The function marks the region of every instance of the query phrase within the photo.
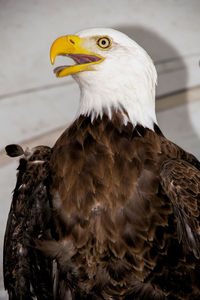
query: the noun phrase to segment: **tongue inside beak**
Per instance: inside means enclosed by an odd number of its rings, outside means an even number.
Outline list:
[[[101,60],[101,58],[94,55],[77,54],[69,54],[65,55],[73,59],[76,63],[76,65],[80,65],[93,63],[97,62]],[[63,70],[69,67],[72,67],[69,65],[62,65],[64,66],[59,66],[54,69],[54,72],[57,76]]]
[[[52,71],[56,74],[59,74],[62,70],[67,68],[70,66],[68,65],[62,65],[64,66],[59,66],[53,69],[55,70]]]
[[[76,54],[75,54],[68,54],[68,57],[72,58],[77,64],[82,64],[95,62],[100,60],[102,59],[98,57],[93,55]]]

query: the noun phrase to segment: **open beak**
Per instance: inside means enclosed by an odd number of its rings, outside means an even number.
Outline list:
[[[61,55],[67,56],[73,59],[76,63],[75,65],[69,66],[60,66],[54,69],[54,71],[57,77],[62,77],[84,71],[93,70],[92,66],[104,60],[104,58],[94,53],[89,51],[83,47],[84,41],[84,39],[74,35],[67,35],[69,36],[64,36],[59,38],[55,40],[51,47],[50,51],[50,55],[51,63],[54,64],[56,56]]]

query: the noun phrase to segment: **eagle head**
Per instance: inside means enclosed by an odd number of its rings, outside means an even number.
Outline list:
[[[124,123],[131,122],[134,126],[138,123],[146,127],[153,129],[154,123],[156,123],[155,108],[155,87],[157,78],[157,74],[153,63],[151,59],[144,49],[126,35],[114,29],[102,28],[95,28],[81,31],[74,35],[67,35],[56,39],[52,45],[50,52],[51,63],[54,64],[56,56],[63,55],[72,58],[76,64],[69,66],[60,66],[55,68],[54,71],[57,77],[64,77],[71,74],[78,83],[81,91],[79,110],[79,114],[90,115],[92,119],[99,116],[101,117],[105,112],[111,119],[113,111],[118,110],[125,111],[124,118]]]

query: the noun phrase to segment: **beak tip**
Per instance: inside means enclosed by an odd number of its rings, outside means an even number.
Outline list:
[[[55,58],[51,56],[50,55],[50,59],[52,66],[55,62]]]

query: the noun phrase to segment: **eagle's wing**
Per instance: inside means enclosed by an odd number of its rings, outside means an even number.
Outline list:
[[[160,170],[160,174],[161,184],[165,192],[173,204],[174,214],[176,218],[177,222],[177,231],[179,242],[182,241],[184,249],[188,252],[188,251],[192,251],[197,258],[200,258],[200,171],[194,166],[183,160],[167,159],[162,165]]]
[[[42,239],[51,239],[52,232],[51,227],[52,221],[50,197],[48,191],[49,162],[51,151],[50,147],[41,146],[33,148],[30,152],[25,151],[18,145],[10,145],[6,147],[7,155],[14,157],[24,154],[20,161],[18,169],[17,182],[14,190],[12,202],[8,218],[4,241],[4,283],[9,295],[9,299],[53,299],[52,261],[45,257],[43,253],[36,249],[35,242]]]

